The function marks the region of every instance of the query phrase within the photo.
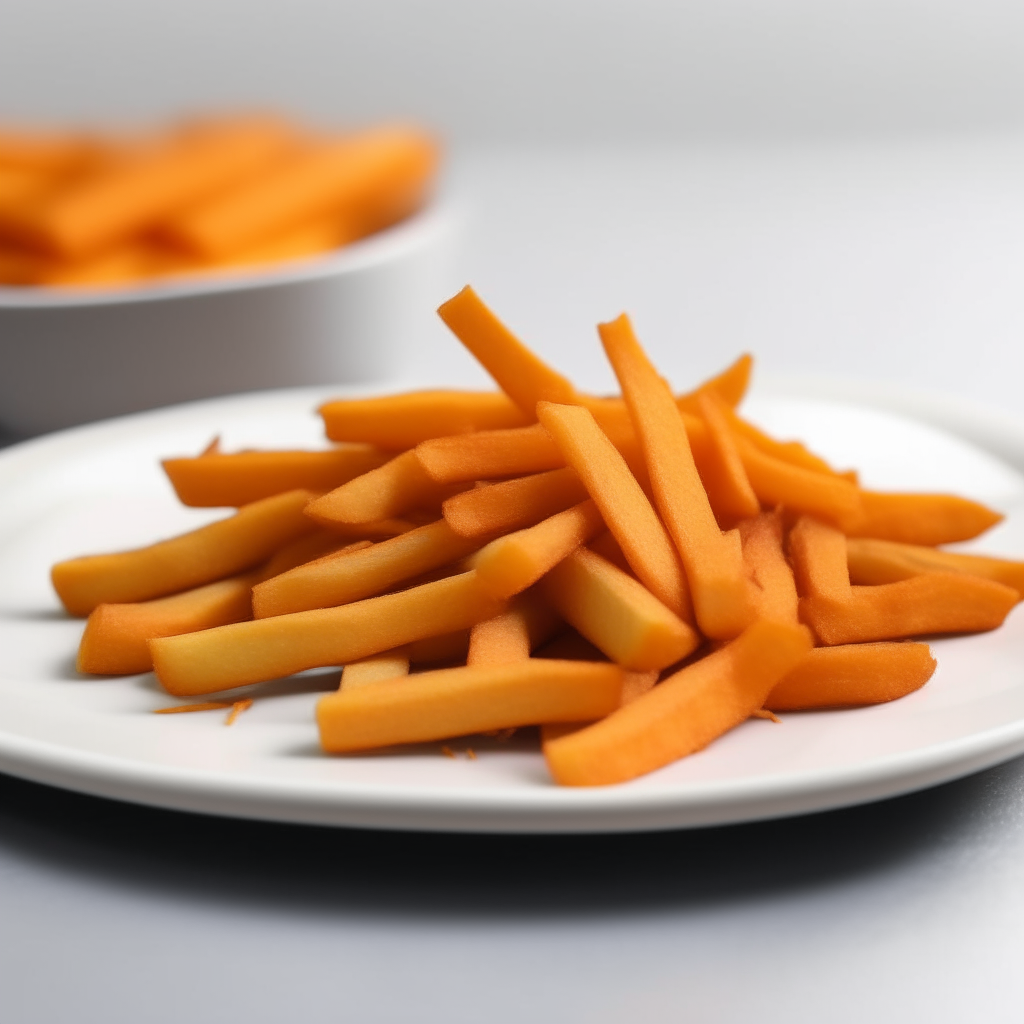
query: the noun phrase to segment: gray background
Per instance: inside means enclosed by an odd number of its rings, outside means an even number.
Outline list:
[[[589,388],[611,382],[593,344],[593,322],[629,308],[660,365],[682,386],[749,347],[766,373],[828,374],[921,388],[1021,412],[1024,240],[1024,8],[1008,2],[558,2],[149,2],[0,0],[0,119],[134,121],[210,105],[272,103],[330,124],[406,115],[430,122],[452,143],[447,192],[465,205],[464,273],[518,330]],[[387,1022],[570,1021],[1019,1021],[1022,1010],[1020,957],[1024,936],[1024,765],[1019,761],[968,780],[879,805],[773,824],[651,836],[499,838],[336,832],[212,820],[122,806],[0,780],[0,1020],[16,1022],[327,1021]],[[405,372],[470,382],[478,372],[426,315]]]

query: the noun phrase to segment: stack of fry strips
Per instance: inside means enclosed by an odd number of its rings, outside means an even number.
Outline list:
[[[121,139],[42,135],[0,130],[0,284],[72,287],[113,286],[139,280],[245,268],[314,256],[337,248],[396,223],[416,211],[428,197],[437,163],[436,143],[418,129],[385,125],[344,136],[322,136],[273,116],[235,116],[189,122],[149,137]]]
[[[971,500],[944,494],[882,494],[861,489],[853,472],[838,472],[799,443],[775,441],[736,413],[752,368],[747,355],[690,394],[674,395],[648,359],[625,316],[599,327],[600,339],[621,386],[621,398],[584,395],[524,346],[467,287],[439,309],[444,321],[495,379],[500,392],[429,392],[330,402],[320,409],[332,450],[222,453],[215,444],[197,457],[169,459],[163,466],[185,505],[237,507],[229,518],[140,550],[79,558],[54,566],[53,583],[69,613],[88,616],[77,662],[82,673],[155,673],[175,697],[200,698],[318,667],[343,666],[339,689],[320,700],[316,717],[325,751],[347,753],[540,725],[544,754],[557,783],[584,786],[624,782],[693,753],[755,714],[873,704],[907,695],[930,679],[936,664],[921,636],[994,630],[1024,594],[1024,563],[944,551],[938,546],[973,539],[1002,517]]]

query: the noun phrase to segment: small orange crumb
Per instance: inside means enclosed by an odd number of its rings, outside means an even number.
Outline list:
[[[220,454],[220,434],[214,436],[211,441],[201,453],[201,456],[206,456]]]
[[[253,704],[253,699],[244,699],[233,703],[224,724],[228,726],[232,725],[240,714],[250,708]]]
[[[781,723],[782,720],[774,713],[771,711],[763,708],[757,710],[752,713],[752,717],[770,720],[776,723]]]
[[[446,746],[441,746],[441,752],[444,756],[452,759],[456,759],[456,755],[450,747]]]
[[[475,760],[478,758],[472,748],[466,748],[466,754],[467,758],[471,760]]]
[[[154,709],[154,713],[163,714],[183,713],[222,709],[232,706],[229,702],[224,702],[214,701],[194,704],[173,706],[158,709]]]

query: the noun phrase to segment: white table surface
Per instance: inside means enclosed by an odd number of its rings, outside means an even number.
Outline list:
[[[483,837],[345,832],[206,819],[109,803],[0,778],[0,1020],[28,1024],[211,1021],[398,1022],[759,1022],[1017,1021],[1024,1001],[1019,949],[1024,942],[1024,762],[1018,761],[940,788],[876,805],[787,821],[705,831],[610,837]],[[994,138],[871,147],[742,149],[654,154],[477,152],[458,159],[451,188],[470,199],[465,274],[519,331],[587,387],[611,386],[594,341],[593,323],[627,308],[665,371],[682,386],[751,348],[765,372],[820,374],[918,386],[1021,413],[1024,304],[1024,140]],[[471,382],[477,373],[461,353],[427,322],[406,373]]]

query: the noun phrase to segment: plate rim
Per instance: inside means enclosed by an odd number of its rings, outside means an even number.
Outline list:
[[[569,789],[552,785],[518,793],[482,787],[464,790],[449,788],[437,793],[392,784],[383,793],[380,784],[236,775],[215,770],[167,765],[73,748],[0,729],[0,772],[82,793],[186,812],[311,825],[429,831],[554,834],[644,831],[719,826],[830,810],[902,795],[971,774],[1024,753],[1023,717],[965,736],[812,773],[787,771],[761,777],[688,783],[683,796],[678,788],[635,790],[620,787]],[[751,397],[814,398],[882,409],[932,424],[1003,459],[1018,472],[1024,472],[1024,420],[1006,412],[932,393],[832,378],[768,378]],[[0,480],[30,460],[59,461],[78,449],[99,446],[142,424],[157,432],[226,406],[292,405],[330,395],[366,395],[394,389],[393,383],[276,389],[202,400],[72,428],[17,444],[0,452]]]

